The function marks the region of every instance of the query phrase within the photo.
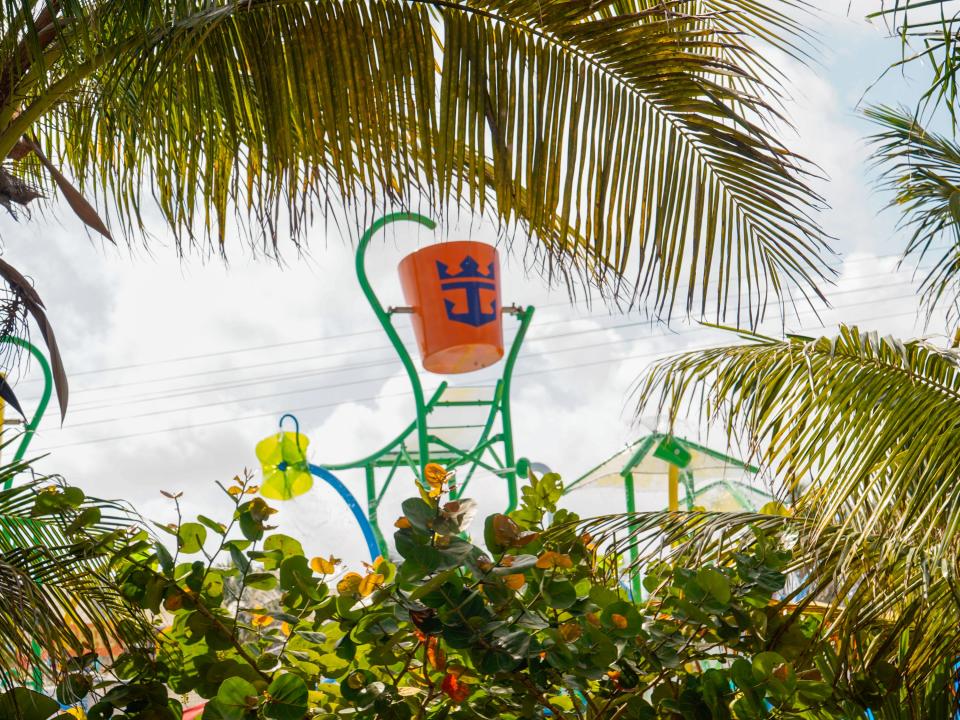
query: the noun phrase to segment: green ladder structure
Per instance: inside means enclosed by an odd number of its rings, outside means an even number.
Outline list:
[[[478,471],[486,471],[502,479],[506,485],[507,513],[515,508],[518,501],[517,477],[526,475],[529,463],[515,454],[510,403],[512,376],[523,341],[534,314],[534,307],[513,307],[500,309],[503,314],[513,316],[520,324],[503,362],[502,373],[492,388],[456,388],[443,381],[428,398],[413,358],[394,327],[394,315],[411,312],[409,308],[385,308],[370,283],[366,268],[366,253],[371,240],[380,230],[395,222],[414,222],[433,231],[436,223],[422,215],[411,213],[394,213],[378,220],[361,236],[356,255],[356,272],[361,289],[397,353],[409,379],[415,403],[415,419],[392,439],[376,451],[358,460],[335,464],[317,463],[327,471],[362,470],[365,474],[367,514],[383,556],[387,556],[388,546],[379,524],[378,509],[399,470],[411,471],[421,484],[425,484],[424,475],[427,463],[441,464],[449,471],[457,471],[456,484],[451,490],[451,499],[461,497]],[[469,422],[444,422],[444,417],[459,414],[473,415]],[[458,442],[453,436],[471,435],[469,442]]]

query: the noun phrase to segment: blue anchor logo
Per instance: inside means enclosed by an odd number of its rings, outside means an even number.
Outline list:
[[[436,263],[443,292],[454,290],[465,290],[467,308],[466,312],[454,312],[456,302],[449,300],[444,300],[447,317],[452,321],[478,327],[485,325],[497,319],[498,308],[495,298],[490,303],[490,313],[483,313],[481,291],[496,292],[494,263],[489,263],[486,274],[480,272],[478,263],[469,255],[461,261],[459,274],[453,275],[449,273],[448,266],[440,261]]]

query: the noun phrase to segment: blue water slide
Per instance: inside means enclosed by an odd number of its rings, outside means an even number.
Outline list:
[[[309,471],[332,487],[342,498],[353,514],[363,534],[372,563],[382,554],[377,542],[373,528],[363,509],[357,500],[343,482],[327,469],[313,464],[308,464]]]

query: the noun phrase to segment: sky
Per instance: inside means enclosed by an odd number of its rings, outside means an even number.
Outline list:
[[[29,220],[0,218],[5,258],[34,280],[55,327],[71,381],[71,407],[62,426],[53,410],[47,415],[30,450],[40,471],[58,474],[95,496],[126,499],[148,518],[169,522],[173,509],[159,491],[182,491],[185,512],[222,516],[227,507],[214,483],[258,466],[253,450],[256,442],[274,432],[281,414],[294,411],[310,441],[310,460],[323,465],[365,456],[413,419],[412,402],[403,372],[356,285],[351,242],[320,226],[313,229],[304,255],[286,246],[282,264],[252,256],[240,241],[231,243],[228,263],[195,252],[180,260],[157,217],[150,247],[117,248],[91,238],[65,206],[56,205]],[[864,139],[870,128],[858,114],[866,91],[901,50],[881,25],[861,21],[869,2],[820,13],[814,22],[822,43],[815,61],[807,65],[778,56],[792,97],[785,108],[796,129],[786,136],[791,146],[818,164],[826,177],[816,185],[831,207],[821,220],[834,241],[837,282],[824,290],[833,307],[789,318],[788,331],[829,332],[841,321],[904,337],[943,333],[936,319],[927,327],[917,312],[915,269],[908,263],[898,270],[898,253],[905,242],[892,213],[882,211],[886,198],[874,190]],[[513,402],[517,452],[551,467],[570,481],[656,426],[656,418],[636,415],[630,391],[645,368],[658,356],[730,341],[719,332],[680,321],[668,327],[594,303],[571,304],[564,288],[550,288],[539,275],[525,273],[520,257],[504,258],[504,300],[539,308],[517,369]],[[307,549],[355,560],[364,556],[358,532],[330,489],[318,485],[311,493],[282,507],[280,528],[305,538]],[[370,276],[387,304],[403,304],[394,266],[406,253],[441,237],[405,230],[384,235],[371,251]],[[866,100],[884,103],[910,102],[920,81],[893,72],[874,85]],[[484,510],[496,511],[506,503],[501,482],[487,477],[472,489]],[[495,230],[477,219],[451,227],[445,237],[496,240]],[[15,386],[26,407],[33,408],[40,386],[37,369],[25,367]],[[571,496],[581,514],[621,511],[614,497]],[[678,429],[686,436],[703,439],[706,429],[691,418]],[[342,478],[358,496],[363,492],[363,477],[346,474]],[[385,507],[380,517],[388,529],[398,508]],[[725,439],[714,434],[705,439],[722,450]],[[466,382],[490,382],[491,371]],[[406,319],[399,320],[405,339],[410,337]]]

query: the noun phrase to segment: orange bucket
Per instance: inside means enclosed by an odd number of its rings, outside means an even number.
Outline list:
[[[413,325],[425,370],[441,374],[458,374],[482,369],[499,361],[504,354],[501,309],[501,297],[498,254],[494,246],[472,241],[457,241],[428,246],[406,257],[399,263],[399,273],[406,302],[413,307]]]

